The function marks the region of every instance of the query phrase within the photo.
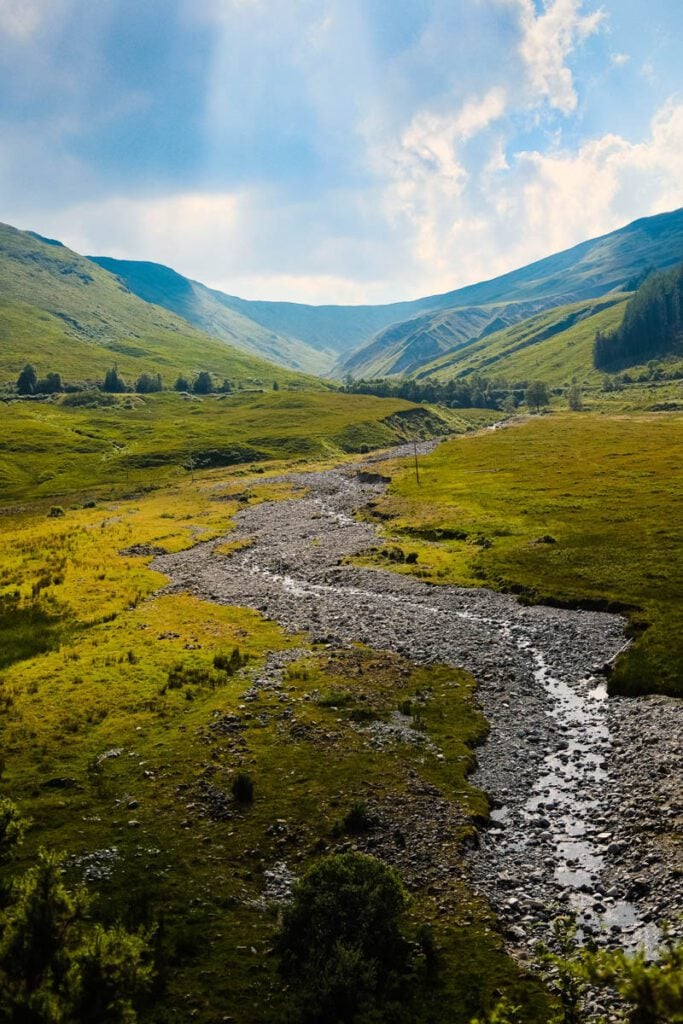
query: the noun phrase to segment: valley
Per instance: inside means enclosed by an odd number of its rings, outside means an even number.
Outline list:
[[[281,950],[284,923],[310,875],[322,865],[372,864],[393,872],[405,901],[399,924],[409,966],[394,981],[401,1008],[383,997],[368,1011],[397,1024],[557,1024],[566,1009],[556,969],[545,966],[564,949],[557,928],[576,927],[564,966],[581,974],[580,1024],[622,1020],[628,998],[596,976],[621,951],[637,955],[618,971],[670,971],[661,943],[683,940],[683,806],[681,802],[683,506],[679,270],[642,277],[645,260],[666,269],[679,251],[680,213],[648,219],[492,282],[394,307],[307,307],[235,299],[155,265],[80,256],[56,242],[10,228],[0,230],[0,733],[0,980],[15,985],[1,938],[13,934],[24,890],[47,854],[58,857],[60,883],[91,907],[81,925],[113,929],[149,972],[127,1020],[150,1024],[276,1024],[307,1019]],[[666,305],[659,349],[632,327]],[[8,855],[1,844],[16,814],[21,822]],[[595,363],[599,336],[608,368]]]

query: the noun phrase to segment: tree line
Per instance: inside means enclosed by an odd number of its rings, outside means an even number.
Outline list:
[[[399,398],[417,403],[424,402],[455,408],[483,408],[513,413],[522,403],[537,411],[550,404],[551,390],[545,381],[539,380],[512,382],[500,377],[491,379],[476,374],[467,379],[451,379],[447,381],[379,378],[375,379],[346,380],[343,389],[349,393],[370,394],[380,397]],[[582,409],[581,387],[575,382],[568,388],[555,389],[554,393],[561,394],[566,392],[570,409]]]
[[[83,384],[64,384],[61,374],[57,372],[50,372],[43,378],[39,377],[36,368],[28,362],[18,375],[15,385],[17,393],[22,396],[45,395],[84,390]],[[96,384],[102,392],[117,394],[131,393],[144,394],[160,392],[166,389],[159,373],[141,372],[133,384],[127,383],[121,375],[116,364],[106,371],[103,379]],[[219,383],[209,371],[201,370],[191,379],[184,374],[179,375],[173,385],[175,391],[203,395],[216,393],[221,394],[228,394],[238,390],[238,385],[226,377]],[[273,390],[279,390],[279,383],[273,380]]]
[[[644,363],[682,349],[683,333],[683,263],[672,269],[649,275],[628,302],[621,325],[611,332],[597,332],[594,344],[594,366],[599,369],[612,369]]]

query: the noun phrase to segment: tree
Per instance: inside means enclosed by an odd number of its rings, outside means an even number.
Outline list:
[[[277,380],[274,380],[272,386],[272,390],[275,391],[279,391],[279,384]]]
[[[174,384],[174,390],[180,392],[189,392],[191,389],[191,385],[188,379],[184,375],[179,375]]]
[[[209,394],[213,392],[213,384],[211,374],[207,371],[200,371],[193,383],[193,390],[195,394]]]
[[[8,864],[14,855],[17,846],[21,844],[28,823],[21,815],[16,805],[9,799],[0,796],[0,867]]]
[[[63,879],[63,857],[44,851],[39,852],[35,866],[14,882],[11,904],[0,916],[0,989],[3,993],[2,1024],[92,1024],[136,1024],[135,1004],[151,985],[153,972],[148,951],[149,936],[143,933],[131,934],[118,925],[108,929],[88,921],[90,900],[83,888],[70,893]]]
[[[127,386],[119,374],[117,366],[115,365],[106,372],[102,386],[102,391],[113,393],[125,393],[127,390]]]
[[[41,378],[38,382],[36,388],[36,392],[43,394],[53,394],[60,393],[63,389],[61,375],[57,372],[48,372],[45,378]]]
[[[547,385],[542,381],[538,380],[530,383],[526,389],[525,394],[525,402],[529,408],[533,408],[538,412],[541,408],[549,403],[549,395]]]
[[[19,394],[26,395],[34,394],[38,383],[36,368],[30,363],[24,366],[17,379],[16,383],[16,387]]]
[[[162,391],[163,385],[159,374],[151,374],[147,372],[143,372],[139,376],[136,381],[134,388],[135,392],[141,394],[158,392]]]
[[[373,1011],[380,1015],[372,1019],[380,1021],[398,997],[401,985],[410,970],[409,947],[401,931],[401,916],[405,908],[405,898],[399,878],[394,871],[372,857],[352,853],[326,857],[311,868],[295,888],[292,903],[285,911],[277,944],[281,972],[296,995],[301,1020],[339,1024],[358,1020],[363,1013]]]
[[[572,411],[581,411],[583,408],[583,400],[582,389],[578,383],[573,383],[568,389],[567,394],[568,408]]]

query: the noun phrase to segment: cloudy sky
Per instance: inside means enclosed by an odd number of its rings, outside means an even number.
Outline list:
[[[0,0],[0,220],[59,238],[80,252],[162,262],[208,284],[240,296],[314,302],[382,302],[434,293],[492,276],[649,214],[683,206],[683,0]]]

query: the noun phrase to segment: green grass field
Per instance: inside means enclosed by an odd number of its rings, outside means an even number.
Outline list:
[[[430,581],[484,585],[523,594],[529,600],[627,609],[635,641],[627,654],[620,659],[611,678],[612,690],[624,693],[660,692],[683,695],[683,471],[680,454],[683,449],[683,416],[676,414],[615,416],[583,414],[551,414],[502,430],[449,441],[422,462],[421,486],[417,487],[412,469],[397,465],[389,493],[375,511],[391,518],[384,530],[398,538],[404,550],[418,552],[418,566],[398,566],[398,571],[415,571]],[[463,532],[462,540],[439,540],[443,530]],[[556,543],[539,542],[549,535]]]
[[[435,412],[401,401],[323,391],[271,391],[245,392],[230,396],[185,397],[172,392],[143,396],[122,396],[110,399],[113,404],[82,408],[70,408],[63,399],[55,402],[16,401],[3,406],[4,429],[0,443],[0,492],[5,503],[30,498],[53,498],[82,492],[110,493],[113,486],[129,490],[160,485],[187,474],[188,469],[283,459],[316,459],[392,445],[412,436],[431,436],[470,425],[466,414],[441,419]],[[477,424],[481,419],[474,410],[470,421]]]
[[[443,962],[443,984],[431,991],[416,1022],[466,1024],[503,990],[525,1007],[530,1024],[547,1020],[546,993],[506,956],[489,910],[469,890],[458,867],[471,816],[486,813],[486,798],[468,782],[473,746],[485,735],[486,723],[472,705],[473,678],[443,666],[420,670],[396,656],[360,649],[336,652],[287,634],[255,612],[209,604],[187,595],[158,593],[165,579],[149,568],[150,555],[129,552],[134,544],[177,550],[230,531],[232,515],[240,506],[290,493],[286,484],[272,483],[242,466],[208,472],[130,499],[99,499],[95,507],[69,508],[63,518],[49,518],[39,504],[0,518],[0,593],[17,610],[52,621],[53,632],[24,629],[16,639],[17,614],[3,625],[0,718],[3,739],[0,792],[11,797],[33,821],[18,867],[29,865],[41,844],[68,853],[70,880],[88,878],[101,919],[121,918],[131,927],[159,920],[163,971],[154,1005],[142,1018],[150,1024],[212,1023],[226,1017],[249,1024],[281,1021],[284,995],[271,951],[278,914],[261,899],[266,871],[283,862],[297,875],[324,852],[360,844],[371,850],[374,833],[356,838],[338,827],[353,803],[362,800],[397,832],[415,828],[414,815],[432,786],[453,806],[456,826],[440,851],[457,869],[435,877],[411,876],[410,929],[431,924]],[[282,691],[266,689],[248,702],[249,675],[231,676],[214,667],[214,657],[239,649],[256,669],[269,652],[297,647],[305,652],[286,671]],[[399,743],[380,751],[368,744],[363,729],[393,713],[408,700],[414,726],[445,753],[442,760],[428,747]],[[240,808],[229,796],[235,771],[248,771],[255,783],[254,805]]]

